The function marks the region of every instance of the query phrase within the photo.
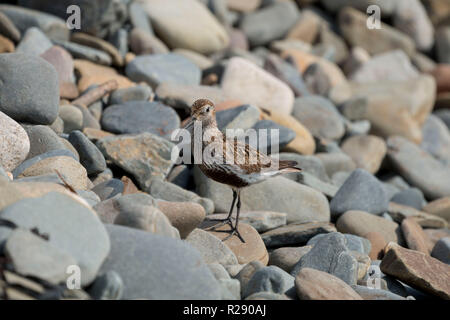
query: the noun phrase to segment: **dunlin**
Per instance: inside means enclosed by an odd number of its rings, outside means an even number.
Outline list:
[[[235,235],[243,242],[245,241],[238,231],[239,215],[241,204],[241,190],[246,187],[263,181],[268,178],[284,173],[301,171],[301,169],[296,167],[297,162],[293,161],[279,161],[253,148],[247,144],[237,139],[229,139],[218,129],[215,114],[215,108],[213,102],[207,99],[200,99],[195,101],[191,108],[191,118],[184,128],[189,130],[191,135],[191,148],[193,153],[195,153],[194,147],[196,143],[201,146],[202,156],[199,165],[202,172],[208,177],[220,183],[230,186],[233,192],[233,198],[230,210],[226,219],[217,219],[213,220],[223,222],[219,225],[229,224],[231,228],[230,233],[223,241]],[[235,204],[237,208],[236,221],[234,227],[232,221],[232,215]],[[199,135],[194,124],[201,124],[202,129]],[[209,137],[205,139],[205,133]]]

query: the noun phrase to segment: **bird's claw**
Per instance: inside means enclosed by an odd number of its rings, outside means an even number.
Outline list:
[[[214,230],[224,225],[229,224],[232,229],[233,229],[232,222],[232,218],[228,218],[224,219],[208,219],[208,221],[210,221],[221,222],[219,223],[209,227],[205,228],[205,230]]]
[[[240,234],[237,228],[235,226],[231,231],[229,235],[222,240],[223,241],[225,241],[232,237],[234,235],[235,235],[240,239],[242,243],[245,243],[245,241],[241,235]]]

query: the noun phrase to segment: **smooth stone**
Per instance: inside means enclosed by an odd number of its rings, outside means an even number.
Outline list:
[[[291,29],[286,36],[287,39],[294,39],[299,40],[305,43],[311,44],[315,41],[319,33],[321,23],[321,19],[316,12],[312,10],[307,8],[303,8],[297,21]]]
[[[426,212],[440,217],[443,218],[448,222],[450,222],[450,197],[443,197],[430,202],[425,206],[421,209]]]
[[[283,247],[276,249],[269,254],[269,260],[268,265],[274,265],[280,268],[289,273],[293,270],[292,269],[302,256],[306,254],[313,246],[304,246],[302,247]]]
[[[443,121],[439,118],[431,114],[427,118],[422,128],[423,139],[420,146],[423,149],[440,161],[446,165],[450,165],[450,131]]]
[[[344,125],[341,117],[334,105],[326,98],[319,96],[306,96],[297,98],[294,103],[293,116],[299,120],[302,124],[306,126],[311,133],[315,136],[327,139],[339,139],[344,135],[345,131]]]
[[[362,12],[366,10],[369,5],[374,4],[380,7],[381,13],[382,15],[387,14],[385,15],[390,15],[394,13],[396,8],[395,4],[389,1],[383,0],[320,0],[321,4],[324,6],[327,11],[334,13],[338,12],[341,8],[345,6],[349,6],[359,10]]]
[[[413,188],[410,188],[397,192],[394,196],[390,198],[390,201],[400,204],[415,208],[415,209],[420,210],[421,210],[423,206],[426,202],[423,193],[419,190],[421,189]]]
[[[290,298],[283,294],[278,294],[270,292],[257,292],[245,298],[245,300],[253,301],[258,300],[294,300]]]
[[[101,201],[98,195],[92,191],[90,190],[77,190],[77,194],[81,197],[92,207],[93,207],[99,203],[101,202]],[[58,179],[60,178],[56,175],[55,176],[59,178]]]
[[[8,16],[0,12],[0,34],[4,34],[3,35],[17,43],[18,42],[19,42],[21,38],[21,34],[17,27],[14,24],[8,17]]]
[[[69,156],[57,156],[46,158],[35,163],[25,169],[17,178],[36,176],[53,173],[56,171],[60,173],[67,181],[73,188],[78,189],[84,190],[88,189],[89,185],[89,181],[86,170],[80,163]]]
[[[348,211],[339,217],[336,224],[337,230],[343,233],[348,233],[363,237],[369,232],[378,232],[383,236],[386,242],[393,242],[402,243],[402,236],[399,225],[394,222],[363,211]]]
[[[86,0],[78,0],[74,3],[80,8],[80,13],[82,17],[81,29],[79,31],[85,32],[102,38],[106,37],[108,33],[113,33],[120,28],[127,18],[127,2],[116,2],[113,0],[104,0],[99,3]],[[69,14],[66,9],[75,2],[71,0],[61,0],[56,4],[50,0],[19,0],[20,6],[24,6],[38,10],[47,12],[53,16],[57,16],[64,20],[64,25]]]
[[[377,260],[382,258],[384,254],[384,249],[387,244],[387,243],[384,237],[380,232],[375,231],[371,231],[364,235],[364,239],[365,238],[370,241],[371,246],[371,250],[369,254],[370,259],[373,260]]]
[[[331,61],[323,57],[315,55],[306,51],[298,49],[285,49],[281,54],[282,58],[291,60],[300,72],[304,74],[309,67],[313,64],[318,64],[321,70],[325,74],[329,81],[330,88],[341,85],[344,85],[347,81],[345,76],[341,69],[337,65]]]
[[[339,278],[349,285],[356,284],[358,272],[358,263],[349,250],[346,245],[346,239],[344,235],[339,233],[333,232],[320,239],[312,248],[309,252],[302,256],[291,272],[292,275],[297,276],[300,271],[305,268],[310,268],[329,273]]]
[[[205,263],[209,264],[213,263],[217,263],[223,265],[233,265],[238,264],[237,258],[231,249],[219,239],[213,235],[208,232],[201,229],[196,228],[188,236],[185,241],[199,251]]]
[[[144,10],[142,4],[138,2],[133,1],[129,6],[129,18],[132,25],[135,28],[141,29],[147,33],[153,36],[154,32],[154,31],[152,27],[151,22]]]
[[[111,270],[97,277],[94,282],[89,289],[89,293],[93,299],[98,300],[119,300],[122,298],[124,287],[123,281],[120,276],[117,272]]]
[[[133,87],[121,89],[117,89],[110,94],[109,101],[109,105],[123,104],[130,101],[148,101],[151,97],[153,93],[152,89],[150,87],[143,85],[138,85]]]
[[[168,219],[157,207],[147,204],[137,203],[135,195],[129,195],[127,196],[117,198],[114,204],[119,212],[114,220],[114,224],[137,229],[171,238],[179,239],[180,237],[178,230],[172,226]]]
[[[218,279],[219,284],[221,289],[221,299],[224,300],[239,300],[241,299],[240,292],[240,283],[238,280],[234,279]]]
[[[39,11],[12,5],[0,5],[0,11],[8,17],[23,35],[30,27],[36,27],[42,30],[49,38],[56,39],[67,39],[70,32],[64,20],[56,16]]]
[[[234,57],[229,60],[221,81],[221,86],[226,94],[245,103],[252,104],[258,107],[270,110],[276,110],[283,114],[290,114],[293,107],[294,95],[291,89],[284,83],[269,73],[245,59],[238,57]]]
[[[64,49],[57,46],[53,46],[47,50],[40,55],[41,57],[53,65],[58,73],[58,77],[60,85],[65,82],[72,82],[72,80],[74,69],[74,63],[72,58],[70,54]]]
[[[117,49],[110,43],[102,39],[85,33],[80,32],[76,32],[71,34],[71,40],[72,42],[87,46],[92,48],[106,52],[107,54],[111,56],[113,64],[120,67],[124,64],[123,58]]]
[[[295,24],[299,16],[299,12],[296,5],[290,2],[276,2],[252,13],[245,14],[239,26],[239,27],[247,36],[251,46],[265,45],[274,40],[282,38]]]
[[[13,42],[9,39],[5,37],[0,34],[0,53],[11,53],[15,51],[15,46]]]
[[[303,77],[308,90],[312,94],[323,96],[326,96],[329,91],[331,87],[330,80],[328,76],[321,66],[317,63],[312,63],[304,70]]]
[[[113,270],[119,274],[123,281],[124,287],[122,299],[220,299],[220,291],[217,281],[212,273],[202,259],[198,251],[182,241],[142,231],[115,225],[105,225],[111,239],[111,252],[102,266],[101,273]]]
[[[51,124],[56,120],[58,113],[59,90],[57,72],[51,64],[41,58],[19,53],[12,53],[0,55],[0,68],[4,74],[9,75],[3,78],[2,84],[0,86],[0,110],[16,121],[27,122],[34,124]],[[17,88],[22,88],[18,94]]]
[[[329,273],[314,269],[305,267],[296,275],[295,282],[295,286],[298,297],[302,300],[362,300],[361,296],[356,292],[346,283],[339,278]]]
[[[340,172],[353,172],[356,168],[355,164],[351,157],[346,154],[341,152],[337,152],[329,153],[320,152],[315,154],[316,157],[320,159],[325,169],[328,176],[333,177],[335,173]]]
[[[238,0],[226,0],[227,7],[232,10],[234,11],[243,12],[252,12],[259,8],[262,2],[262,0],[253,0],[243,1],[245,2]]]
[[[231,278],[227,270],[224,266],[219,263],[215,263],[210,263],[208,264],[208,268],[210,269],[214,276],[217,280],[227,279],[231,279]],[[240,281],[236,279],[238,282]]]
[[[237,258],[239,264],[245,264],[255,260],[260,261],[263,265],[267,265],[269,257],[265,245],[257,231],[249,225],[245,223],[239,223],[239,231],[241,235],[246,242],[242,243],[240,239],[235,235],[224,241],[228,234],[226,231],[230,231],[229,226],[222,226],[212,231],[207,231],[216,237],[231,249]]]
[[[397,170],[407,182],[421,190],[428,199],[433,200],[450,195],[450,172],[447,167],[422,150],[416,145],[402,137],[396,136],[388,139],[387,143],[388,149],[388,156]]]
[[[243,267],[240,270],[237,274],[232,277],[236,279],[240,282],[241,293],[241,297],[242,295],[243,297],[244,289],[253,276],[255,272],[265,267],[263,266],[266,266],[259,261],[255,260],[248,263],[244,265],[238,265]]]
[[[96,194],[97,194],[101,201],[103,201],[111,198],[122,193],[124,189],[124,185],[122,181],[118,179],[111,179],[104,182],[98,184],[93,188],[90,190],[92,191]]]
[[[261,152],[268,154],[277,154],[282,149],[295,139],[296,135],[295,131],[286,127],[282,126],[271,120],[260,120],[253,125],[252,129],[256,130],[257,142],[250,141],[250,144],[255,147]],[[252,136],[250,133],[248,136]]]
[[[449,53],[450,43],[450,28],[446,26],[442,26],[437,29],[435,34],[436,44],[437,61],[441,63],[450,63],[450,57]]]
[[[96,49],[70,41],[54,41],[55,44],[62,47],[66,50],[76,59],[84,59],[92,62],[97,64],[104,65],[108,66],[112,64],[112,60],[111,56],[107,53],[101,50]]]
[[[171,51],[169,49],[162,41],[152,34],[149,33],[144,30],[138,28],[134,28],[130,33],[130,39],[129,39],[131,51],[137,55],[158,54],[165,54]]]
[[[30,150],[28,154],[27,159],[29,159],[48,152],[56,150],[68,149],[61,138],[52,130],[48,126],[40,125],[25,126],[24,128],[29,138],[30,142]]]
[[[388,200],[381,184],[378,179],[363,169],[355,169],[340,188],[330,203],[331,212],[333,217],[337,218],[344,213],[350,210],[359,210],[368,212],[379,215],[388,210]]]
[[[66,195],[55,192],[51,192],[41,197],[25,199],[17,202],[3,209],[0,213],[0,217],[11,221],[23,228],[37,228],[41,234],[47,234],[49,237],[48,244],[53,246],[73,257],[81,270],[81,284],[85,286],[93,281],[101,265],[108,254],[110,249],[110,241],[102,223],[100,221],[95,213],[88,207],[79,203]],[[0,238],[4,239],[11,234],[10,229],[0,228],[1,235]]]
[[[226,95],[222,89],[218,87],[207,86],[203,85],[188,85],[169,83],[162,83],[156,88],[155,93],[162,102],[173,107],[173,108],[185,110],[189,112],[192,105],[197,99],[204,98],[212,101],[216,107],[216,111],[220,111],[218,107],[220,104],[229,101],[230,97]],[[239,106],[242,105],[239,101]]]
[[[241,106],[225,110],[219,111],[216,114],[216,119],[219,130],[224,131],[227,129],[249,129],[253,127],[258,121],[261,115],[260,111],[257,107],[247,104]]]
[[[414,219],[417,223],[423,227],[428,228],[443,228],[447,226],[447,222],[442,218],[416,209],[412,207],[407,206],[395,203],[396,202],[389,202],[389,207],[388,212],[390,218],[399,223],[400,223],[405,219],[410,217]]]
[[[0,150],[2,150],[0,157],[0,166],[7,171],[12,171],[26,159],[30,149],[30,140],[25,130],[16,122],[4,113],[0,111]]]
[[[266,211],[252,211],[250,212],[240,212],[239,220],[250,225],[254,228],[260,233],[280,227],[286,225],[286,215],[285,213]],[[208,215],[208,219],[222,219],[226,218],[228,214],[216,214],[212,215]]]
[[[135,85],[130,79],[117,73],[115,69],[104,66],[88,61],[89,60],[76,59],[74,62],[75,69],[80,75],[77,86],[79,91],[83,92],[93,85],[100,85],[110,80],[116,80],[118,83],[118,88],[126,88],[131,87]]]
[[[428,245],[428,239],[426,235],[423,231],[421,226],[411,217],[403,220],[401,224],[401,228],[408,247],[410,249],[425,253],[425,254],[429,254]]]
[[[294,153],[283,152],[279,154],[279,160],[291,160],[295,161],[300,164],[302,170],[302,174],[307,173],[325,182],[331,182],[331,181],[327,174],[324,166],[322,161],[318,157],[309,155],[301,155]],[[283,176],[290,178],[295,181],[299,181],[299,173],[290,173]]]
[[[277,177],[251,186],[245,189],[242,194],[242,211],[270,211],[287,213],[287,223],[297,222],[302,223],[314,221],[329,221],[329,207],[328,202],[323,194],[309,187],[302,185],[283,177]],[[194,170],[194,176],[198,189],[197,191],[199,195],[210,199],[214,201],[216,212],[227,212],[232,199],[232,192],[226,186],[207,178],[196,167]],[[302,208],[300,212],[297,208]],[[275,201],[271,200],[278,199]]]
[[[268,266],[260,269],[256,271],[243,289],[242,297],[247,297],[255,293],[262,292],[270,292],[278,294],[285,294],[289,296],[294,296],[295,294],[293,289],[294,285],[294,277],[288,273],[276,266]]]
[[[204,208],[200,204],[192,202],[171,202],[167,201],[157,200],[156,203],[158,209],[162,211],[166,216],[174,227],[178,229],[181,238],[184,239],[196,228],[197,228],[204,219],[206,214]]]
[[[53,284],[57,284],[65,281],[69,274],[66,273],[67,268],[72,265],[76,265],[77,261],[66,251],[55,246],[31,232],[24,229],[17,229],[12,231],[7,240],[4,247],[5,255],[11,260],[14,270],[20,274],[33,277],[44,280]]]
[[[352,286],[352,287],[356,293],[357,293],[365,300],[406,300],[405,298],[401,296],[386,290],[371,288],[365,286],[357,285]]]
[[[264,232],[261,236],[264,242],[267,247],[276,247],[288,245],[305,245],[310,239],[319,234],[327,233],[337,231],[334,227],[327,222],[312,222],[308,223],[293,223],[268,231]]]
[[[108,36],[108,40],[118,51],[120,55],[123,59],[125,62],[125,57],[129,51],[129,45],[128,47],[129,38],[128,31],[124,28],[120,28],[120,29],[113,33],[112,33]]]
[[[308,91],[307,84],[303,80],[301,75],[295,66],[290,63],[285,61],[278,56],[274,54],[269,54],[264,62],[264,69],[275,76],[279,79],[284,82],[289,86],[296,96],[301,96],[309,94],[309,89]],[[305,74],[303,77],[306,80]]]
[[[271,120],[278,124],[288,128],[294,131],[296,135],[295,139],[286,146],[283,151],[290,152],[294,152],[305,155],[310,155],[314,154],[316,146],[314,139],[310,132],[296,119],[292,116],[288,115],[272,110],[269,115],[267,112],[263,114],[263,119]]]
[[[180,119],[176,112],[172,109],[159,102],[131,101],[122,104],[110,106],[104,111],[101,120],[102,128],[107,131],[119,134],[135,134],[147,132],[164,137],[169,138],[174,130],[180,127]]]
[[[176,165],[178,166],[174,166],[170,173],[167,177],[167,181],[176,185],[184,189],[187,189],[189,184],[191,180],[191,169],[186,165]]]
[[[95,174],[102,172],[106,169],[106,164],[105,159],[103,155],[94,143],[93,143],[80,131],[76,130],[71,132],[69,136],[69,141],[74,147],[77,151],[80,157],[80,163],[84,166],[87,171],[88,175]]]
[[[40,56],[52,47],[53,45],[46,35],[40,29],[35,27],[30,27],[32,28],[27,29],[20,42],[19,42],[15,51],[19,53],[27,54],[35,56]]]
[[[450,265],[450,237],[444,237],[437,241],[433,248],[431,252],[431,256],[449,265]]]
[[[187,49],[183,49],[179,48],[180,49],[175,49],[173,52],[183,56],[188,59],[196,65],[202,70],[212,67],[214,64],[213,60],[206,56],[193,51]]]
[[[329,94],[329,98],[337,105],[341,105],[340,110],[342,114],[350,120],[369,120],[371,123],[371,130],[377,134],[386,138],[392,135],[401,135],[419,144],[422,138],[420,127],[425,122],[435,103],[436,97],[436,82],[431,75],[421,74],[418,77],[402,81],[391,81],[387,80],[373,83],[356,83],[352,82],[332,88]]]
[[[214,204],[212,200],[207,198],[203,198],[198,195],[192,191],[186,190],[174,184],[159,178],[160,177],[156,177],[150,181],[150,185],[145,191],[155,198],[158,199],[174,202],[192,202],[196,203],[200,205],[204,208],[206,215],[212,214],[214,211]]]
[[[381,272],[394,277],[405,283],[431,295],[446,299],[450,299],[450,266],[426,254],[413,250],[403,248],[400,246],[392,243],[387,246],[385,255],[380,265]]]
[[[379,169],[384,158],[386,154],[387,150],[386,144],[383,139],[373,135],[356,135],[346,139],[342,144],[341,147],[344,152],[352,158],[357,167],[365,170],[374,175]]]
[[[207,8],[199,2],[192,0],[185,1],[181,4],[175,0],[155,0],[151,1],[139,1],[150,18],[155,31],[168,46],[172,48],[182,48],[187,49],[204,54],[210,54],[224,49],[229,43],[229,38],[224,28]]]
[[[350,234],[344,234],[344,236],[346,240],[346,245],[349,250],[358,252],[358,253],[362,254],[367,255],[370,253],[371,249],[371,242],[366,239],[365,238]],[[319,234],[309,239],[306,245],[313,246],[319,241],[323,238],[329,236],[326,234]]]
[[[398,49],[375,55],[369,60],[361,65],[350,77],[351,80],[358,83],[368,83],[382,81],[403,81],[416,78],[419,76],[419,72],[411,63],[410,58],[401,50]]]
[[[52,150],[38,155],[32,158],[28,159],[24,161],[12,171],[14,178],[16,178],[24,171],[28,168],[40,161],[45,159],[59,156],[63,156],[72,157],[73,159],[78,161],[75,155],[70,150],[66,149],[55,149],[57,150]]]
[[[171,155],[173,144],[166,140],[156,135],[149,133],[142,133],[138,135],[127,135],[108,137],[99,140],[96,145],[104,155],[106,159],[111,160],[115,164],[131,174],[132,174],[142,189],[144,190],[150,186],[152,177],[158,176],[163,178],[167,176],[172,166]]]
[[[83,113],[76,107],[72,105],[61,105],[59,109],[59,117],[63,120],[64,124],[64,133],[69,133],[75,130],[82,130],[83,128]]]
[[[348,7],[341,10],[338,17],[338,22],[341,33],[344,39],[352,46],[358,46],[367,50],[371,55],[393,50],[396,49],[401,49],[409,56],[411,56],[415,50],[415,45],[412,39],[410,38],[402,32],[380,21],[381,27],[376,34],[371,31],[373,30],[368,29],[366,24],[367,20],[366,14],[353,8]]]
[[[126,74],[131,81],[140,82],[145,82],[155,89],[160,83],[168,83],[190,85],[197,85],[200,83],[201,73],[199,68],[189,60],[179,54],[170,53],[166,54],[161,54],[145,55],[137,57],[128,64],[126,68]]]
[[[437,92],[440,93],[444,93],[450,91],[450,81],[448,80],[450,73],[450,66],[448,63],[442,64],[443,63],[435,65],[431,70],[427,71],[433,76],[436,82],[437,88]],[[436,110],[436,116],[440,113],[444,114],[447,113],[448,115],[448,110],[443,109],[439,109],[441,110]],[[445,122],[448,123],[448,121]]]

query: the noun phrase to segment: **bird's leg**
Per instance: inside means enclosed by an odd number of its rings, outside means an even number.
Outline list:
[[[234,235],[237,235],[240,240],[244,243],[246,242],[240,234],[238,229],[239,215],[241,206],[240,191],[239,189],[238,193],[237,199],[238,197],[238,199],[236,207],[237,207],[237,212],[235,226],[231,226],[232,228],[232,229],[229,235],[221,241],[225,241]]]
[[[228,215],[227,218],[223,219],[207,219],[210,221],[216,221],[221,222],[221,223],[214,225],[208,228],[206,228],[206,230],[215,229],[226,224],[229,224],[232,229],[232,214],[235,204],[237,197],[237,193],[234,189],[233,191],[233,198],[230,210]]]

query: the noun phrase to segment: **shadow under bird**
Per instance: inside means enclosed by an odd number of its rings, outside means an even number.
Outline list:
[[[214,229],[225,224],[229,224],[231,229],[229,234],[223,241],[235,235],[243,242],[245,242],[238,229],[239,218],[239,214],[241,206],[241,190],[246,187],[263,181],[269,178],[285,173],[302,171],[297,166],[297,161],[282,161],[269,156],[259,151],[245,143],[234,138],[228,138],[218,129],[215,114],[215,108],[213,102],[207,99],[199,99],[194,102],[191,108],[191,119],[183,128],[189,130],[191,138],[191,150],[194,155],[196,151],[194,146],[198,145],[201,146],[201,160],[198,165],[202,172],[208,177],[220,183],[228,185],[233,190],[233,200],[227,218],[223,219],[210,219],[210,221],[217,221],[222,222],[218,225],[213,226]],[[232,221],[232,215],[235,204],[237,208],[236,221],[234,227]],[[200,132],[197,128],[201,128]]]

